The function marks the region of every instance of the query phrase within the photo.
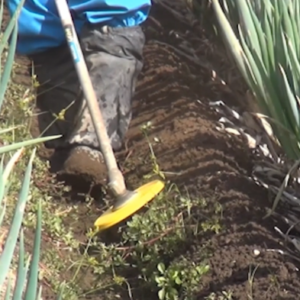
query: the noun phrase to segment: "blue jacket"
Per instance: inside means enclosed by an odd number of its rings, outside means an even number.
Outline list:
[[[55,4],[54,0],[26,0],[22,10],[18,21],[19,27],[19,34],[18,39],[17,52],[21,54],[31,54],[40,52],[53,47],[59,46],[65,41],[65,37],[59,16]],[[110,26],[114,27],[133,26],[141,24],[148,16],[151,5],[151,0],[68,0],[69,7],[74,17],[74,25],[78,34],[85,22],[94,23],[105,23]],[[16,9],[20,0],[7,0],[8,7],[11,15]]]

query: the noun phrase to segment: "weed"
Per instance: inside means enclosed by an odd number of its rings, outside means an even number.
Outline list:
[[[182,290],[184,296],[180,298],[189,299],[193,296],[193,292],[197,289],[201,281],[203,275],[205,275],[209,270],[209,265],[205,264],[199,265],[195,265],[194,263],[187,260],[183,257],[180,263],[174,263],[170,265],[167,269],[163,263],[158,264],[159,275],[155,277],[155,280],[159,289],[158,296],[160,300],[171,300],[179,298],[179,291]]]
[[[216,295],[215,293],[211,293],[209,296],[204,299],[206,300],[230,300],[234,299],[233,297],[233,293],[230,291],[222,291],[220,295]]]
[[[152,172],[143,177],[146,179],[150,178],[153,176],[157,176],[161,178],[161,179],[165,179],[165,175],[161,170],[157,161],[152,145],[148,137],[148,133],[153,127],[151,122],[149,122],[141,126],[141,130],[144,136],[148,143],[150,151],[150,157],[152,168]],[[155,141],[159,142],[158,140]]]
[[[253,271],[250,268],[248,275],[248,287],[249,285],[248,298],[249,300],[253,300],[254,299],[253,296],[253,286],[255,275],[256,272],[259,266],[256,266]]]
[[[117,229],[121,235],[121,242],[107,246],[101,242],[99,237],[93,240],[94,245],[99,249],[93,261],[102,275],[111,276],[115,285],[126,285],[128,293],[139,293],[156,294],[162,300],[169,300],[182,299],[190,299],[195,291],[201,287],[202,277],[210,271],[207,261],[208,256],[204,246],[202,255],[195,261],[185,257],[193,248],[195,240],[201,237],[204,232],[203,228],[217,233],[221,227],[215,222],[209,223],[206,218],[199,217],[198,210],[207,208],[208,203],[202,199],[194,199],[180,193],[175,185],[169,184],[164,192],[158,196],[144,213],[136,214],[127,222],[127,226]]]

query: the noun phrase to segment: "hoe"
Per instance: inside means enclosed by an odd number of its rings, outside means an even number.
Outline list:
[[[164,187],[164,183],[159,180],[155,180],[144,185],[133,191],[127,190],[124,178],[118,167],[104,123],[103,118],[97,100],[96,96],[81,49],[70,12],[66,0],[55,0],[57,8],[74,63],[79,80],[82,87],[98,140],[108,173],[108,177],[109,181],[108,186],[115,198],[115,203],[94,222],[97,231],[101,231],[117,224],[132,215],[144,206],[155,197],[158,193],[162,191]]]

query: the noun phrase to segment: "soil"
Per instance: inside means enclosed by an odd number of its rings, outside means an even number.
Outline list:
[[[141,130],[142,125],[151,122],[151,127],[148,131],[148,137],[152,144],[157,161],[161,169],[166,175],[167,179],[188,190],[190,194],[219,202],[223,208],[223,217],[222,221],[225,231],[220,234],[205,237],[206,241],[198,240],[199,245],[209,240],[211,255],[210,261],[211,271],[204,279],[204,287],[194,299],[203,299],[212,293],[221,296],[223,291],[231,291],[234,299],[242,300],[247,299],[298,299],[300,292],[300,279],[296,262],[272,249],[283,249],[282,241],[275,231],[274,226],[284,227],[275,219],[264,219],[266,208],[270,206],[268,192],[251,180],[251,174],[255,161],[255,157],[243,139],[217,130],[217,123],[220,117],[209,105],[209,102],[221,100],[230,106],[240,110],[246,109],[242,98],[245,92],[243,84],[238,77],[234,78],[227,74],[232,74],[232,66],[221,49],[210,41],[210,36],[198,26],[190,27],[177,19],[169,11],[159,4],[154,4],[150,17],[143,26],[148,40],[144,50],[144,68],[137,85],[133,106],[133,120],[126,139],[127,149],[118,154],[119,162],[130,186],[136,187],[141,177],[151,171],[151,164],[144,164],[150,153],[147,141]],[[184,37],[191,42],[187,47],[194,49],[200,59],[201,63],[185,57],[176,50],[182,41],[179,37]],[[213,69],[229,82],[226,86],[215,77]],[[249,275],[256,267],[253,286],[249,285]],[[78,232],[85,232],[87,228],[86,222],[82,219],[82,224],[83,228],[78,228]],[[193,260],[200,254],[195,250],[189,254]],[[78,162],[84,168],[84,173],[88,172],[82,161]],[[84,218],[84,203],[81,217]],[[257,249],[260,254],[255,256]]]
[[[226,72],[226,56],[220,59],[220,50],[209,43],[207,35],[203,30],[193,29],[180,22],[167,10],[157,4],[152,11],[151,18],[146,22],[145,29],[148,41],[144,53],[145,63],[143,73],[138,84],[133,110],[134,116],[128,136],[128,144],[132,157],[148,157],[149,148],[140,131],[140,126],[151,121],[153,128],[148,135],[149,141],[159,140],[152,146],[161,170],[167,173],[167,177],[182,188],[186,188],[195,195],[210,197],[221,203],[224,211],[223,223],[227,232],[209,238],[213,255],[210,260],[212,270],[211,275],[205,278],[206,289],[200,292],[197,299],[203,299],[213,292],[220,296],[223,291],[232,291],[233,299],[297,299],[300,286],[297,266],[286,257],[266,249],[281,249],[280,240],[274,230],[274,226],[284,226],[271,219],[263,219],[270,204],[267,191],[259,187],[250,179],[255,160],[245,141],[239,138],[220,132],[216,128],[219,116],[210,109],[209,102],[221,100],[232,107],[243,110],[241,87],[243,83],[233,81],[227,86],[213,80],[212,70]],[[174,35],[187,36],[192,30],[199,39],[191,44],[199,57],[203,57],[203,67],[197,65],[174,52],[172,46],[178,48],[179,42]],[[151,167],[136,159],[127,174],[128,180],[134,182],[149,172]],[[249,274],[257,265],[252,290],[252,298],[250,298]],[[277,284],[271,284],[274,274],[277,279]],[[191,259],[196,258],[198,253],[191,253]],[[261,254],[255,258],[255,250],[259,250]],[[227,64],[227,70],[233,67]],[[205,242],[200,240],[200,244]]]

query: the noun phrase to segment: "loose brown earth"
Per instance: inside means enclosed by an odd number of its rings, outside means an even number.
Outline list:
[[[223,223],[227,231],[211,238],[211,250],[213,254],[210,260],[212,272],[205,280],[207,288],[198,295],[197,299],[201,299],[213,292],[219,294],[223,291],[233,291],[233,299],[249,299],[249,273],[257,266],[253,287],[253,299],[297,299],[300,291],[299,276],[295,265],[282,255],[265,251],[265,249],[280,249],[279,240],[273,229],[276,224],[273,220],[262,220],[266,213],[265,208],[270,206],[267,192],[253,183],[249,178],[254,164],[254,158],[244,141],[216,130],[216,122],[220,117],[211,111],[207,102],[221,100],[232,106],[241,106],[235,91],[239,91],[238,83],[232,83],[229,88],[212,81],[211,70],[197,66],[174,53],[171,47],[179,44],[171,30],[183,35],[192,29],[179,22],[166,10],[159,6],[155,6],[152,11],[152,19],[149,19],[145,27],[148,42],[145,48],[145,64],[143,73],[138,84],[134,107],[134,117],[128,137],[132,157],[146,157],[150,151],[140,131],[140,126],[151,120],[154,128],[148,136],[152,142],[156,137],[160,141],[153,146],[158,163],[163,171],[175,174],[167,176],[181,188],[186,187],[196,195],[211,196],[222,204],[224,212]],[[204,32],[195,31],[200,40],[194,43],[200,57],[206,58],[203,62],[217,70],[224,71],[213,51],[207,55],[207,37]],[[128,176],[138,178],[150,171],[149,167],[135,159]],[[253,254],[255,249],[261,250],[261,256],[255,258]],[[272,276],[276,276],[278,283],[272,284]]]
[[[127,138],[127,150],[117,156],[130,184],[135,185],[141,177],[151,171],[151,165],[143,163],[149,156],[149,146],[139,127],[150,121],[152,127],[148,132],[159,166],[169,179],[181,188],[187,188],[191,195],[219,201],[223,208],[223,216],[222,223],[225,230],[220,234],[210,236],[196,242],[200,245],[209,241],[211,256],[210,260],[211,272],[204,279],[204,287],[194,299],[203,299],[212,293],[219,295],[224,291],[231,291],[233,295],[232,299],[298,299],[300,292],[300,280],[296,264],[283,255],[265,250],[270,249],[281,249],[280,240],[274,230],[277,220],[263,219],[270,204],[267,191],[257,186],[250,178],[254,162],[254,157],[243,140],[218,131],[216,128],[219,117],[208,105],[209,101],[223,100],[229,105],[245,109],[240,103],[240,92],[242,84],[238,81],[232,81],[229,86],[223,85],[212,78],[211,68],[224,74],[231,66],[220,62],[220,51],[211,45],[205,32],[193,29],[175,19],[168,11],[158,5],[154,5],[151,16],[144,25],[147,41],[144,53],[145,65],[137,86],[133,110],[134,116]],[[191,43],[203,61],[202,67],[181,56],[171,48],[179,45],[175,33],[183,36],[194,34],[198,38]],[[78,232],[85,232],[90,221],[84,222],[84,203],[82,209],[82,228],[78,228]],[[256,268],[253,284],[250,288],[249,274]],[[192,260],[200,254],[196,251],[189,253]],[[253,253],[256,249],[260,251],[260,255],[256,257]],[[248,298],[251,293],[253,298]]]

